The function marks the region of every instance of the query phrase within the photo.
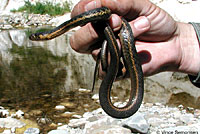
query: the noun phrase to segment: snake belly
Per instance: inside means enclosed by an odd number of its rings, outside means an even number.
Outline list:
[[[135,113],[139,108],[142,102],[144,90],[143,83],[143,75],[140,63],[138,58],[136,48],[135,50],[134,40],[131,28],[126,20],[122,18],[122,27],[119,36],[122,47],[122,52],[123,52],[122,56],[125,66],[125,67],[128,72],[130,76],[131,82],[131,92],[129,100],[126,106],[118,108],[113,105],[110,98],[110,94],[113,83],[117,75],[119,68],[120,58],[120,54],[116,39],[112,30],[109,25],[104,29],[105,37],[108,43],[108,50],[111,56],[111,60],[110,64],[107,68],[107,72],[102,82],[99,90],[99,94],[100,104],[105,112],[109,115],[115,118],[125,118],[129,117]],[[81,14],[65,22],[59,26],[49,31],[34,33],[29,36],[29,40],[38,41],[49,40],[57,37],[61,35],[74,27],[84,25],[90,22],[94,23],[95,22],[104,20],[105,21],[109,19],[111,12],[107,7],[101,7]],[[104,49],[103,48],[103,53],[106,53]],[[102,59],[104,57],[99,57]]]

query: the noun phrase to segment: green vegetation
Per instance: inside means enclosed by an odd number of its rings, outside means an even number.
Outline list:
[[[26,11],[27,13],[42,14],[48,14],[52,16],[58,15],[62,15],[67,12],[70,12],[71,11],[71,7],[70,9],[72,3],[66,1],[63,5],[62,7],[60,4],[54,4],[50,2],[40,3],[42,2],[36,2],[36,4],[32,4],[29,0],[27,1],[25,1],[25,5],[21,7],[17,10],[10,10],[13,12],[21,12]]]

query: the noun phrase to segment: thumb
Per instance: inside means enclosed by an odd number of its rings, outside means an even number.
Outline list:
[[[132,29],[134,37],[137,37],[145,32],[147,32],[150,28],[151,24],[150,26],[150,22],[147,17],[143,16],[141,16],[136,19],[130,22],[129,23]]]
[[[145,32],[147,32],[150,28],[150,22],[147,17],[143,16],[142,16],[138,17],[138,18],[134,20],[129,22],[130,25],[133,32],[134,37],[137,37]],[[114,31],[118,31],[121,27],[121,20],[120,16],[116,15],[117,14],[112,14],[111,19],[109,21],[110,25]]]

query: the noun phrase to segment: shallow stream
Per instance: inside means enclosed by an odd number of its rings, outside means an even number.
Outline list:
[[[90,90],[92,86],[93,74],[95,63],[91,56],[89,55],[78,54],[72,50],[69,44],[69,36],[73,33],[70,32],[53,40],[41,42],[33,42],[28,39],[28,35],[36,30],[25,29],[27,30],[8,30],[0,32],[0,105],[6,108],[14,111],[21,110],[26,113],[24,117],[36,121],[41,128],[42,132],[46,132],[53,128],[48,125],[60,123],[67,123],[69,119],[71,119],[74,114],[81,115],[85,112],[91,111],[100,107],[99,103],[92,99],[93,95],[98,92],[99,85],[100,81],[98,81],[95,87],[95,92],[91,94]],[[114,88],[113,93],[114,96],[118,96],[122,101],[126,100],[129,90],[124,89],[118,81]],[[45,124],[38,121],[40,118],[44,118],[48,120]],[[60,105],[65,106],[65,109],[59,110],[54,107]],[[129,88],[129,81],[124,82],[125,87]],[[66,112],[72,112],[73,114],[63,114]],[[81,89],[85,89],[87,90],[82,92]]]

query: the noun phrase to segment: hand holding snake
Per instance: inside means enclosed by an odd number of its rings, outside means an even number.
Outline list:
[[[74,8],[71,16],[73,17],[83,12],[96,8],[104,6],[110,8],[113,14],[111,16],[109,20],[110,26],[115,31],[120,29],[122,23],[121,16],[125,18],[129,23],[132,29],[134,36],[136,39],[135,43],[139,58],[142,64],[142,69],[145,76],[150,76],[160,72],[167,71],[175,71],[182,72],[190,74],[197,74],[200,70],[200,57],[199,46],[196,34],[193,28],[190,24],[183,23],[175,21],[169,14],[157,6],[152,3],[148,0],[81,0]],[[76,51],[82,53],[90,53],[96,58],[99,52],[99,49],[93,49],[96,41],[98,39],[98,35],[94,29],[91,24],[87,24],[75,33],[70,40],[71,47]],[[105,73],[100,69],[100,74],[102,78],[105,76]]]

